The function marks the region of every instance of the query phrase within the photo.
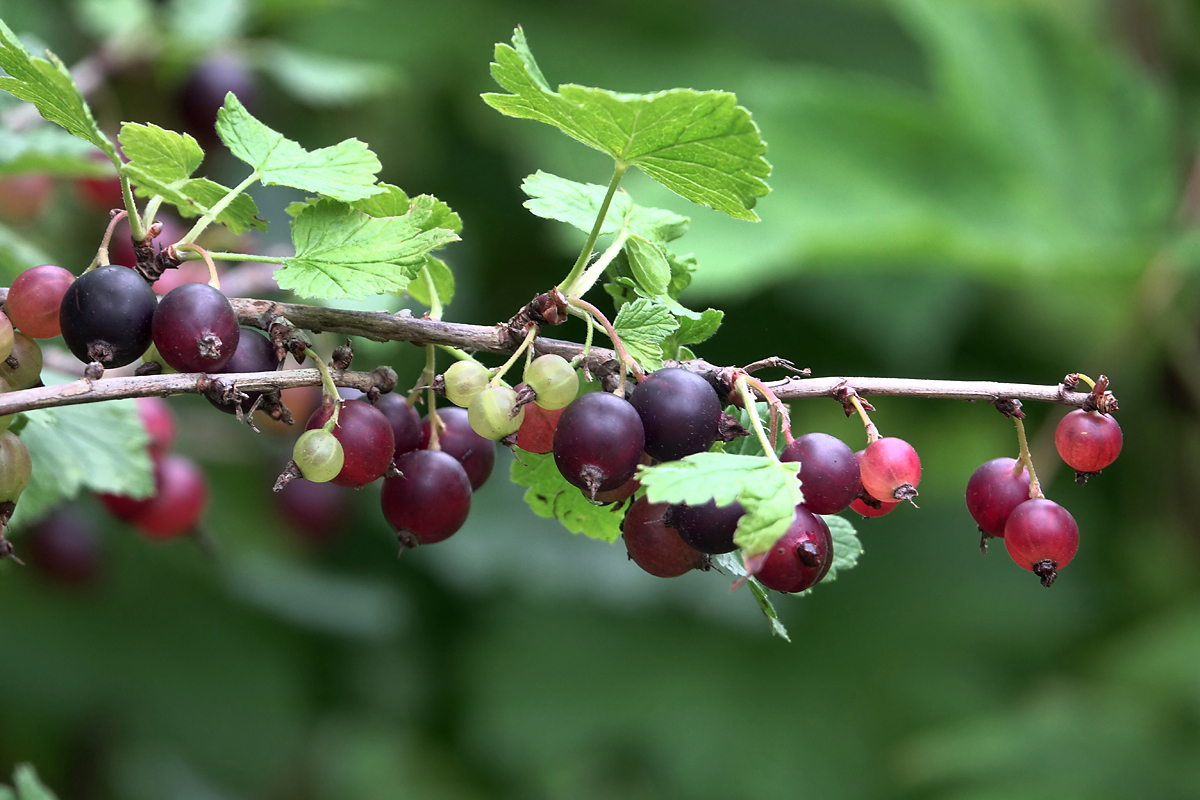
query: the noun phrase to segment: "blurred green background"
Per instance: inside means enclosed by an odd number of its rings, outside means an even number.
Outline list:
[[[806,599],[777,598],[794,643],[771,638],[750,597],[713,572],[661,582],[626,562],[624,549],[573,536],[527,511],[501,460],[459,535],[398,560],[373,487],[352,495],[353,510],[338,538],[318,548],[301,542],[277,513],[267,490],[290,448],[290,437],[253,433],[194,397],[174,398],[183,452],[204,463],[214,490],[206,526],[219,551],[211,558],[190,542],[151,546],[85,499],[78,505],[104,528],[104,570],[93,587],[69,591],[7,563],[0,565],[0,775],[31,761],[64,800],[480,798],[925,798],[929,799],[1200,797],[1200,530],[1194,510],[1200,478],[1200,341],[1196,338],[1199,186],[1190,184],[1200,119],[1200,4],[1183,0],[897,2],[602,0],[584,3],[353,0],[182,0],[178,2],[6,0],[0,18],[75,64],[107,38],[118,66],[91,99],[102,126],[147,120],[181,130],[180,89],[199,60],[231,53],[259,71],[257,114],[309,148],[357,135],[380,155],[385,180],[442,198],[464,217],[464,241],[445,251],[460,286],[447,318],[484,324],[503,319],[564,275],[582,239],[523,210],[520,179],[537,169],[601,184],[611,175],[606,160],[545,126],[503,118],[482,104],[492,47],[522,23],[548,80],[640,92],[679,86],[733,90],[761,126],[774,170],[755,225],[689,206],[637,175],[624,184],[638,201],[688,213],[700,271],[683,301],[725,309],[726,325],[698,354],[723,365],[783,354],[820,375],[883,375],[1055,383],[1071,370],[1111,376],[1126,442],[1120,461],[1085,486],[1076,485],[1051,444],[1061,408],[1027,407],[1036,460],[1049,494],[1073,512],[1083,534],[1079,556],[1048,591],[997,547],[984,559],[962,498],[967,477],[983,460],[1016,453],[1012,425],[992,409],[944,401],[878,400],[879,427],[914,443],[924,460],[921,506],[858,524],[866,551],[858,567]],[[106,220],[61,179],[42,213],[3,228],[73,269],[87,264]],[[797,430],[826,430],[861,448],[862,428],[828,400],[794,405]],[[391,362],[408,384],[421,368],[417,348],[361,344],[356,364]],[[254,194],[274,228],[253,247],[286,246],[285,189]],[[241,180],[240,166],[215,152],[204,168],[217,180]],[[150,28],[123,29],[148,10]]]

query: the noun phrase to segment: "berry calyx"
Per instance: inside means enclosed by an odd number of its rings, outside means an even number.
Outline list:
[[[873,442],[865,448],[860,464],[861,479],[864,489],[873,497],[883,502],[897,502],[910,501],[919,494],[916,489],[921,477],[921,465],[915,449],[904,440],[894,437],[884,437]]]
[[[438,408],[437,415],[442,425],[438,442],[440,451],[450,455],[460,462],[469,477],[472,489],[477,490],[485,483],[493,470],[496,458],[496,445],[478,434],[471,428],[466,410],[454,407]],[[428,449],[430,441],[430,423],[427,415],[422,420],[421,449]]]
[[[645,441],[641,418],[632,405],[624,399],[604,391],[581,395],[564,410],[555,432],[553,450],[557,467],[566,480],[581,489],[590,498],[594,499],[598,493],[615,489],[632,478],[642,457]]]
[[[766,587],[787,593],[795,593],[807,590],[824,578],[832,564],[833,552],[832,538],[828,527],[822,518],[814,514],[802,504],[796,507],[791,525],[772,547],[762,565],[754,576]]]
[[[815,514],[833,514],[841,512],[853,502],[862,491],[859,462],[854,453],[842,440],[828,434],[816,432],[801,436],[789,444],[780,455],[781,462],[800,462],[799,477],[806,507]]]
[[[344,451],[342,445],[333,434],[320,428],[303,432],[295,443],[293,451],[293,460],[304,478],[315,483],[324,483],[333,480],[342,470],[344,463]]]
[[[900,503],[885,503],[869,498],[875,505],[870,505],[861,497],[851,502],[849,508],[865,518],[872,518],[884,516],[889,513],[897,507]]]
[[[1021,503],[1010,515],[1005,525],[1004,538],[1006,547],[1010,555],[1019,566],[1038,575],[1043,586],[1049,587],[1057,577],[1057,572],[1072,560],[1078,550],[1079,536],[1077,523],[1066,509],[1050,500],[1035,498]]]
[[[443,376],[446,398],[457,406],[464,408],[468,408],[474,398],[487,387],[489,380],[488,371],[484,366],[474,360],[464,360],[453,363],[446,371]]]
[[[713,555],[731,552],[738,548],[733,539],[738,523],[746,512],[739,502],[719,507],[713,499],[704,504],[693,506],[683,503],[671,505],[665,515],[665,523],[675,529],[687,544],[699,551]]]
[[[524,383],[536,393],[535,403],[542,408],[551,411],[563,409],[573,401],[578,393],[578,378],[574,369],[567,360],[556,354],[545,354],[531,361],[524,370]]]
[[[469,477],[458,460],[443,451],[413,450],[396,458],[396,465],[401,475],[384,479],[381,500],[384,517],[399,537],[401,546],[407,548],[444,541],[459,530],[469,515],[472,492]]]
[[[476,394],[468,408],[468,418],[472,429],[485,438],[494,441],[498,441],[518,432],[524,418],[525,408],[518,405],[516,392],[512,388],[501,386],[489,386]]]
[[[342,404],[337,423],[331,433],[341,444],[344,455],[344,464],[332,480],[338,485],[354,487],[368,484],[382,476],[391,464],[395,451],[394,438],[390,423],[383,414],[367,402],[360,400],[349,400]],[[312,415],[306,425],[307,430],[322,428],[332,415],[333,403],[327,399],[320,408]]]
[[[622,533],[629,557],[643,570],[657,577],[667,578],[676,577],[695,569],[708,570],[710,561],[706,555],[688,545],[673,528],[669,527],[664,521],[668,504],[651,504],[644,496],[636,500],[627,511],[622,524]]]
[[[1008,518],[1017,507],[1029,499],[1030,479],[1028,472],[1017,460],[1010,458],[997,458],[984,463],[972,475],[967,484],[966,493],[966,504],[969,512],[985,537],[1003,537]]]
[[[1067,464],[1084,476],[1097,473],[1115,461],[1121,450],[1123,439],[1119,424],[1111,415],[1077,409],[1063,416],[1055,431],[1055,444],[1060,455]]]
[[[75,279],[74,275],[64,268],[53,265],[42,265],[25,270],[14,279],[5,302],[5,311],[14,326],[31,338],[40,339],[52,338],[60,335],[59,312],[63,296]]]
[[[658,461],[676,460],[692,454],[707,451],[719,436],[722,408],[715,389],[701,376],[681,368],[666,368],[654,372],[636,387],[629,401],[636,410],[644,427],[645,452]]]
[[[62,337],[73,354],[85,363],[97,362],[107,369],[127,365],[142,355],[152,341],[152,325],[158,303],[156,295],[142,277],[134,271],[123,267],[110,266],[96,269],[77,278],[68,288],[62,299],[59,320]]]
[[[160,355],[167,364],[181,372],[195,372],[216,373],[222,371],[233,357],[239,345],[240,331],[235,313],[228,299],[217,289],[205,283],[188,283],[177,287],[163,297],[153,315],[152,337]]]

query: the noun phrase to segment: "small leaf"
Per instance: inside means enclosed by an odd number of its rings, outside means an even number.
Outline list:
[[[673,337],[674,342],[680,345],[701,343],[712,337],[718,330],[723,320],[723,311],[709,308],[700,314],[698,318],[688,315],[678,315],[679,329]]]
[[[854,527],[851,522],[843,517],[834,515],[822,515],[830,530],[834,545],[833,562],[829,571],[822,582],[830,582],[836,580],[838,572],[850,569],[857,565],[858,558],[863,553],[863,547]]]
[[[645,369],[652,371],[662,368],[662,343],[679,327],[674,318],[664,306],[645,298],[640,298],[622,306],[613,322],[613,326],[630,356]]]
[[[280,287],[311,299],[359,299],[371,295],[403,292],[418,272],[428,252],[459,238],[452,230],[431,226],[431,221],[441,215],[435,198],[423,195],[414,200],[408,213],[395,217],[373,218],[342,203],[326,199],[304,209],[291,225],[296,255],[274,274]]]
[[[7,75],[0,78],[0,88],[23,100],[33,103],[43,118],[59,125],[72,134],[90,142],[104,152],[114,164],[118,161],[114,146],[100,130],[87,104],[66,67],[57,56],[48,53],[49,61],[31,55],[4,22],[0,19],[0,67]]]
[[[722,444],[723,452],[739,455],[752,456],[761,456],[765,453],[757,436],[752,433],[748,436],[739,437],[730,442]],[[726,412],[732,415],[745,430],[752,431],[752,425],[748,412],[742,408],[731,405],[725,408]],[[769,413],[769,404],[760,401],[755,404],[760,419],[764,425],[768,425]],[[776,455],[780,454],[787,444],[783,436],[779,436],[775,444]]]
[[[159,195],[176,208],[183,218],[192,218],[207,214],[210,208],[227,195],[230,189],[205,178],[191,178],[170,184],[162,183],[142,174],[136,166],[126,165],[125,171],[134,185],[137,196],[145,198]],[[234,234],[240,234],[252,228],[267,231],[268,222],[257,217],[258,212],[257,205],[248,195],[240,194],[217,216],[217,221],[223,224]]]
[[[204,157],[203,151],[192,136],[178,133],[150,124],[124,123],[121,129],[119,139],[124,155],[129,160],[128,169],[131,165],[140,175],[168,184],[189,178],[200,165]]]
[[[57,800],[56,795],[41,782],[34,767],[28,764],[19,764],[14,772],[14,784],[20,800]]]
[[[653,179],[690,201],[716,209],[739,219],[758,220],[751,208],[770,190],[764,180],[771,170],[763,155],[767,148],[750,116],[731,93],[680,89],[642,95],[618,93],[570,84],[552,90],[533,57],[521,28],[514,30],[513,45],[497,44],[491,75],[510,94],[484,93],[483,100],[503,114],[552,124],[571,137],[612,157],[619,165],[636,166]]]
[[[301,50],[277,44],[265,48],[265,67],[282,88],[297,99],[310,105],[325,107],[348,105],[382,95],[392,90],[398,83],[398,74],[391,65],[349,60]]]
[[[607,186],[574,182],[543,171],[539,171],[523,180],[522,190],[531,198],[523,205],[537,216],[567,223],[586,233],[590,233],[607,191]],[[613,197],[600,232],[601,235],[611,235],[623,230],[658,243],[666,243],[679,238],[685,234],[690,224],[690,219],[667,210],[636,205],[625,191],[619,189]]]
[[[681,460],[638,469],[638,476],[650,502],[701,504],[714,500],[719,506],[739,501],[746,510],[735,533],[735,541],[749,557],[766,552],[791,524],[795,506],[803,500],[797,475],[800,464],[774,462],[764,457],[739,456],[720,452],[708,452],[688,456]]]
[[[108,177],[116,174],[111,163],[94,160],[95,148],[89,143],[52,126],[38,126],[27,132],[0,128],[0,177],[31,173],[42,173],[62,177]]]
[[[429,270],[436,290],[443,306],[448,305],[453,298],[455,290],[455,279],[447,264],[443,261],[431,255],[426,255],[425,265]],[[407,289],[407,293],[416,300],[427,307],[431,306],[430,298],[424,281],[417,277],[410,282]]]
[[[772,634],[781,638],[790,643],[790,638],[784,625],[780,620],[765,588],[757,579],[749,576],[747,583],[752,595],[770,624]],[[714,557],[713,560],[716,565],[739,577],[746,577],[746,570],[740,557],[735,553],[726,553]]]
[[[513,460],[510,473],[512,482],[528,488],[524,496],[525,501],[536,515],[547,518],[557,518],[568,531],[608,542],[614,542],[621,534],[620,525],[624,515],[614,506],[601,506],[590,502],[577,487],[570,484],[562,477],[551,454],[536,454],[521,452],[520,458]]]
[[[39,247],[30,242],[7,226],[0,222],[0,270],[10,281],[23,271],[33,266],[55,263],[53,259]]]
[[[385,190],[375,184],[375,175],[382,168],[375,154],[357,139],[349,139],[330,147],[309,151],[258,121],[244,107],[231,92],[218,112],[217,133],[233,155],[258,171],[262,184],[288,186],[348,202],[371,196]]]
[[[651,295],[661,295],[667,292],[671,275],[669,266],[663,251],[654,243],[634,233],[627,238],[624,247],[630,268],[637,283]]]
[[[387,217],[402,216],[408,213],[413,202],[403,190],[396,186],[384,182],[377,185],[384,190],[378,194],[349,204],[355,209],[374,217]],[[445,228],[461,234],[462,230],[462,222],[460,216],[452,211],[447,204],[428,195],[420,196],[428,199],[421,202],[430,202],[429,226]]]
[[[210,50],[218,43],[236,38],[242,34],[249,16],[249,0],[171,0],[168,10],[167,21],[172,34],[182,42],[187,42],[190,46]]]

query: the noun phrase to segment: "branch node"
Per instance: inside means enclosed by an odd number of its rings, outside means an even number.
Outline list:
[[[833,394],[834,399],[838,400],[843,406],[845,414],[848,418],[853,416],[858,413],[852,398],[858,398],[859,403],[865,411],[875,411],[874,406],[864,398],[852,387],[844,383],[834,389]]]
[[[1022,404],[1020,400],[1013,398],[995,398],[989,401],[1000,413],[1009,418],[1015,417],[1019,419],[1025,419],[1025,414],[1022,409]]]
[[[354,355],[351,341],[348,337],[345,344],[334,349],[331,357],[330,366],[332,368],[343,371],[349,370],[353,360]]]

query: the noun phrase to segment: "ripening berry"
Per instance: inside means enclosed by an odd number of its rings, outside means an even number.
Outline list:
[[[706,570],[710,564],[707,556],[687,544],[674,529],[666,525],[663,518],[668,508],[667,504],[653,504],[643,497],[635,501],[627,511],[622,524],[623,537],[630,559],[645,571],[657,577],[667,578],[676,577],[694,569]]]
[[[1006,523],[1013,510],[1029,499],[1030,483],[1029,474],[1019,462],[1011,458],[997,458],[984,463],[972,475],[968,482],[966,490],[966,503],[971,516],[977,523],[981,532],[991,537],[1003,537]]]
[[[1055,437],[1056,448],[1065,462],[1079,473],[1097,473],[1115,461],[1121,450],[1123,438],[1119,424],[1112,416],[1095,411],[1077,409],[1064,416],[1056,428]]]
[[[332,433],[326,431],[322,428],[307,430],[298,437],[293,450],[293,460],[304,478],[315,483],[323,483],[331,481],[341,472],[344,464],[344,452],[341,444]]]
[[[446,398],[455,405],[464,408],[468,408],[475,397],[486,388],[490,380],[487,369],[481,363],[471,360],[463,360],[452,364],[446,371],[443,376]]]
[[[1010,515],[1006,523],[1004,538],[1009,554],[1019,566],[1038,575],[1043,585],[1049,587],[1057,577],[1057,571],[1066,566],[1076,554],[1079,542],[1079,534],[1077,525],[1071,514],[1058,504],[1046,499],[1036,498],[1021,503]]]
[[[575,370],[567,360],[556,354],[546,354],[534,359],[524,370],[524,383],[536,393],[535,403],[542,408],[551,411],[563,409],[573,401],[578,394],[579,382]]]
[[[566,480],[581,489],[587,497],[595,499],[597,493],[614,490],[632,478],[642,457],[645,441],[641,419],[631,404],[622,398],[605,392],[596,392],[581,395],[564,410],[555,432],[553,450],[557,467]]]
[[[347,400],[342,405],[337,422],[331,433],[342,444],[344,461],[342,468],[333,479],[335,484],[352,487],[363,486],[383,476],[392,462],[395,452],[394,436],[388,419],[373,406],[363,400]],[[325,402],[310,418],[306,425],[307,430],[322,428],[332,415],[332,402]]]
[[[25,270],[14,279],[5,303],[5,311],[14,326],[31,338],[39,339],[54,338],[60,334],[59,312],[63,296],[75,279],[74,275],[64,268],[53,265],[42,265]]]
[[[904,440],[893,437],[885,437],[873,442],[864,450],[860,465],[861,478],[864,489],[873,497],[883,502],[901,502],[917,496],[916,488],[921,479],[921,465],[915,449]]]
[[[384,517],[397,534],[403,547],[414,547],[419,544],[431,544],[445,540],[458,531],[468,518],[472,495],[470,480],[459,461],[445,452],[430,450],[414,450],[397,457],[396,465],[401,475],[384,479],[381,500]]]
[[[468,419],[473,430],[481,436],[492,441],[498,441],[518,432],[525,415],[524,405],[518,408],[516,392],[511,388],[502,386],[486,387],[476,394],[468,408]]]
[[[825,521],[801,504],[796,507],[792,523],[787,530],[772,547],[755,577],[766,587],[787,593],[802,592],[818,583],[828,572],[832,564],[833,546],[831,534]]]
[[[828,434],[816,432],[801,436],[788,445],[780,455],[781,462],[800,462],[799,477],[806,507],[816,514],[836,514],[848,507],[862,491],[859,462],[852,450],[841,440]]]

